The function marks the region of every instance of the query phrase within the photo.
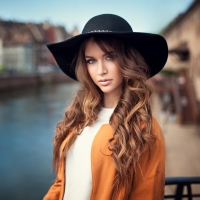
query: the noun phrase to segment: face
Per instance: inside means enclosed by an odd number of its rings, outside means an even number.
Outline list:
[[[89,40],[86,46],[85,53],[85,57],[87,65],[87,69],[90,76],[93,81],[101,90],[104,94],[108,95],[108,94],[113,96],[113,98],[118,97],[119,97],[121,93],[122,87],[123,78],[119,68],[116,64],[115,59],[114,52],[110,52],[109,54],[104,53],[100,48],[94,41],[90,40]]]

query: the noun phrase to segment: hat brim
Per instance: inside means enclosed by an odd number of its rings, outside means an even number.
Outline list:
[[[166,41],[161,35],[148,33],[134,32],[92,32],[90,33],[86,33],[78,35],[59,43],[47,44],[48,48],[53,55],[58,65],[64,73],[72,79],[77,80],[75,73],[75,63],[77,62],[72,62],[77,54],[78,54],[79,48],[82,42],[87,38],[94,35],[108,35],[113,36],[126,41],[139,51],[142,56],[144,57],[145,61],[149,67],[149,78],[161,71],[165,64],[167,60],[168,54],[168,49]]]

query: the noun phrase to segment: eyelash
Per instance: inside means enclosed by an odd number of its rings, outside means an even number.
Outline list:
[[[107,58],[105,59],[113,60],[114,58],[114,56],[113,55],[109,55],[105,57]]]
[[[92,64],[96,62],[96,60],[94,59],[90,59],[86,60],[87,65],[88,64]],[[107,55],[106,58],[106,60],[113,60],[114,58],[114,56],[112,55]]]
[[[91,64],[95,62],[95,59],[90,59],[86,60],[86,62],[87,64]]]

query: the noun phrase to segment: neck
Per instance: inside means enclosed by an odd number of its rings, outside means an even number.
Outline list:
[[[117,106],[119,99],[119,95],[116,96],[107,94],[104,93],[104,97],[103,106],[105,108],[115,108]]]

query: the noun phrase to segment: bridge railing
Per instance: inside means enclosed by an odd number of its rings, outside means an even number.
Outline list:
[[[164,198],[167,199],[182,200],[182,198],[188,198],[188,200],[192,200],[193,198],[200,197],[200,177],[167,177],[165,180],[165,184],[166,186],[173,185],[175,186],[175,190],[174,194],[166,194]],[[195,184],[199,184],[199,193],[193,193],[192,189],[192,185],[194,185]],[[186,187],[187,194],[184,194],[184,188]]]

